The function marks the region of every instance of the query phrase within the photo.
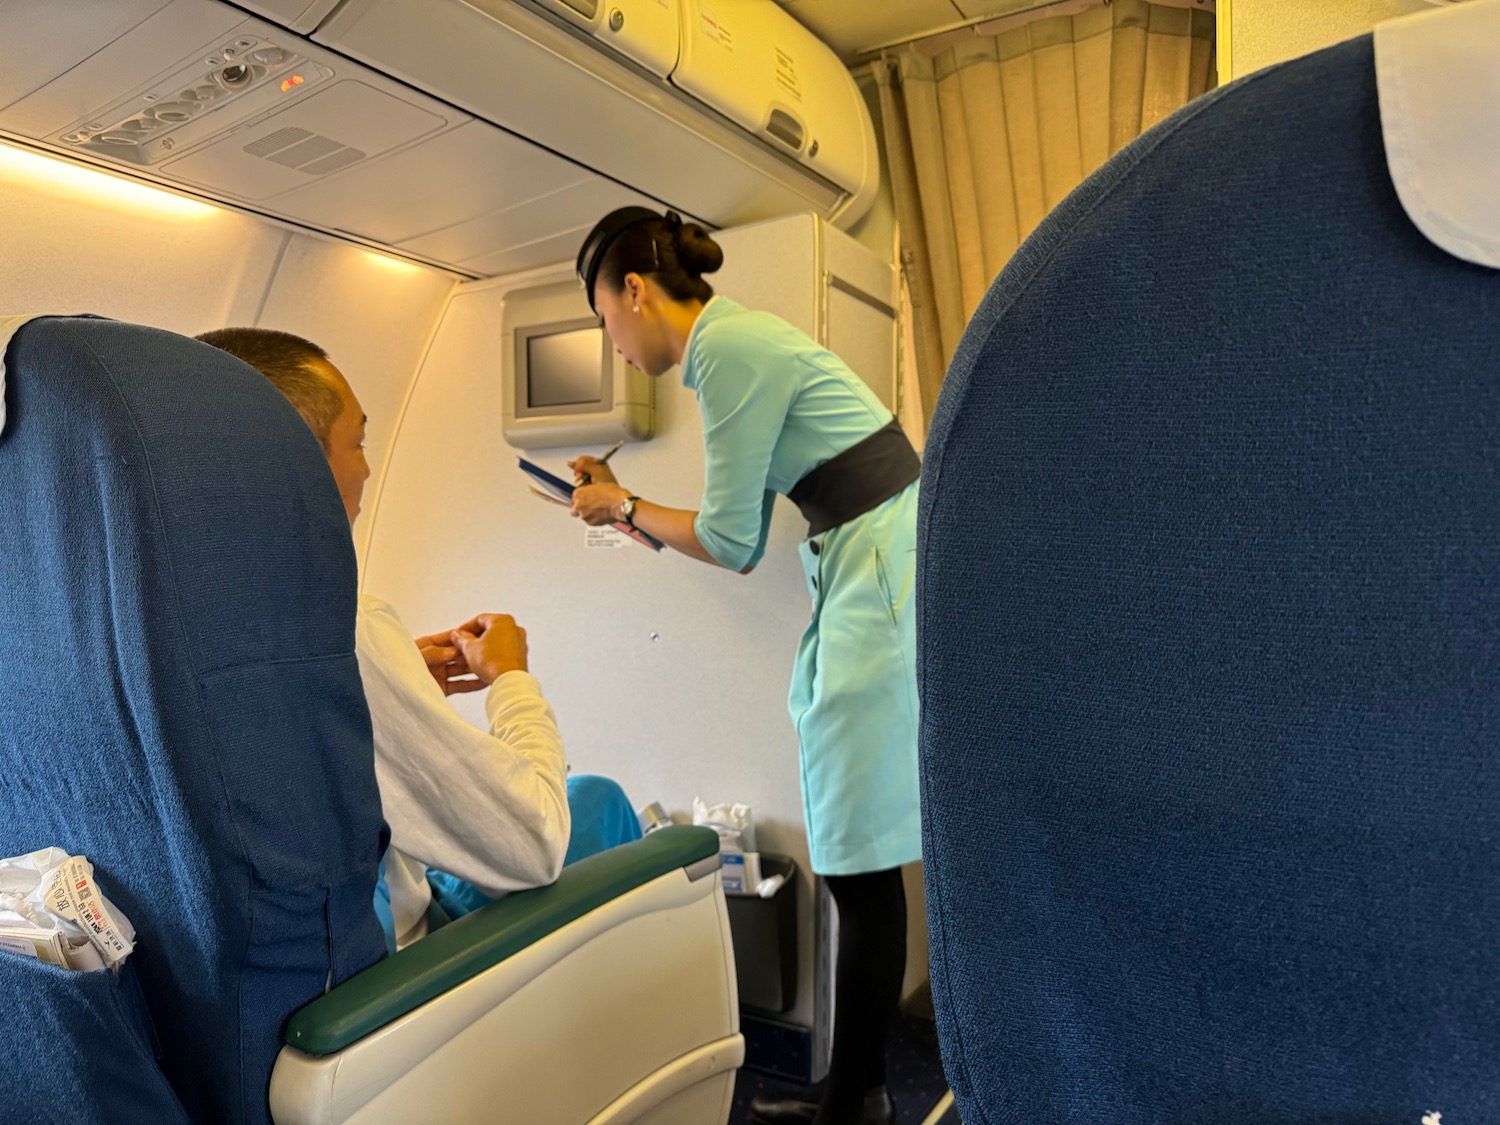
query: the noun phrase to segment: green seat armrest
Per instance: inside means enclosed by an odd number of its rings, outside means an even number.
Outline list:
[[[692,867],[718,855],[718,834],[707,828],[677,826],[662,829],[641,840],[615,847],[568,866],[553,885],[511,894],[445,926],[346,981],[296,1012],[288,1023],[284,1042],[310,1055],[330,1055],[497,964],[606,903],[673,870]]]

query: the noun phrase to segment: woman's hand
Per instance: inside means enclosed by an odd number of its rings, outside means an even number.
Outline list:
[[[597,484],[618,484],[617,480],[606,462],[589,455],[582,455],[569,462],[569,468],[573,471],[575,485],[588,483]]]
[[[572,514],[594,527],[618,521],[618,506],[631,494],[616,483],[591,483],[577,487],[573,493]],[[593,459],[580,457],[580,461]]]

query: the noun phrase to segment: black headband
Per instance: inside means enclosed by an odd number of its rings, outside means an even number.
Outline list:
[[[615,240],[629,228],[646,221],[664,221],[672,228],[680,227],[683,221],[675,212],[669,211],[664,215],[641,206],[628,206],[611,212],[598,222],[583,242],[576,263],[577,276],[585,289],[590,308],[595,309],[595,286],[599,270],[606,253]]]

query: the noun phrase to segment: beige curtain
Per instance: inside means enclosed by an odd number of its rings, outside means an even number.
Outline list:
[[[1120,147],[1210,87],[1214,79],[1214,15],[1200,3],[1103,0],[1067,4],[1077,15],[1017,16],[944,43],[914,45],[876,64],[883,130],[902,243],[902,262],[911,294],[915,346],[924,412],[929,415],[948,362],[976,305],[1015,250],[1052,207]]]

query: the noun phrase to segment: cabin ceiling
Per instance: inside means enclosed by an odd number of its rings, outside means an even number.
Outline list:
[[[856,61],[881,46],[908,41],[951,29],[955,26],[990,17],[998,17],[1045,6],[1051,0],[778,0],[787,11],[831,46],[848,62]]]

